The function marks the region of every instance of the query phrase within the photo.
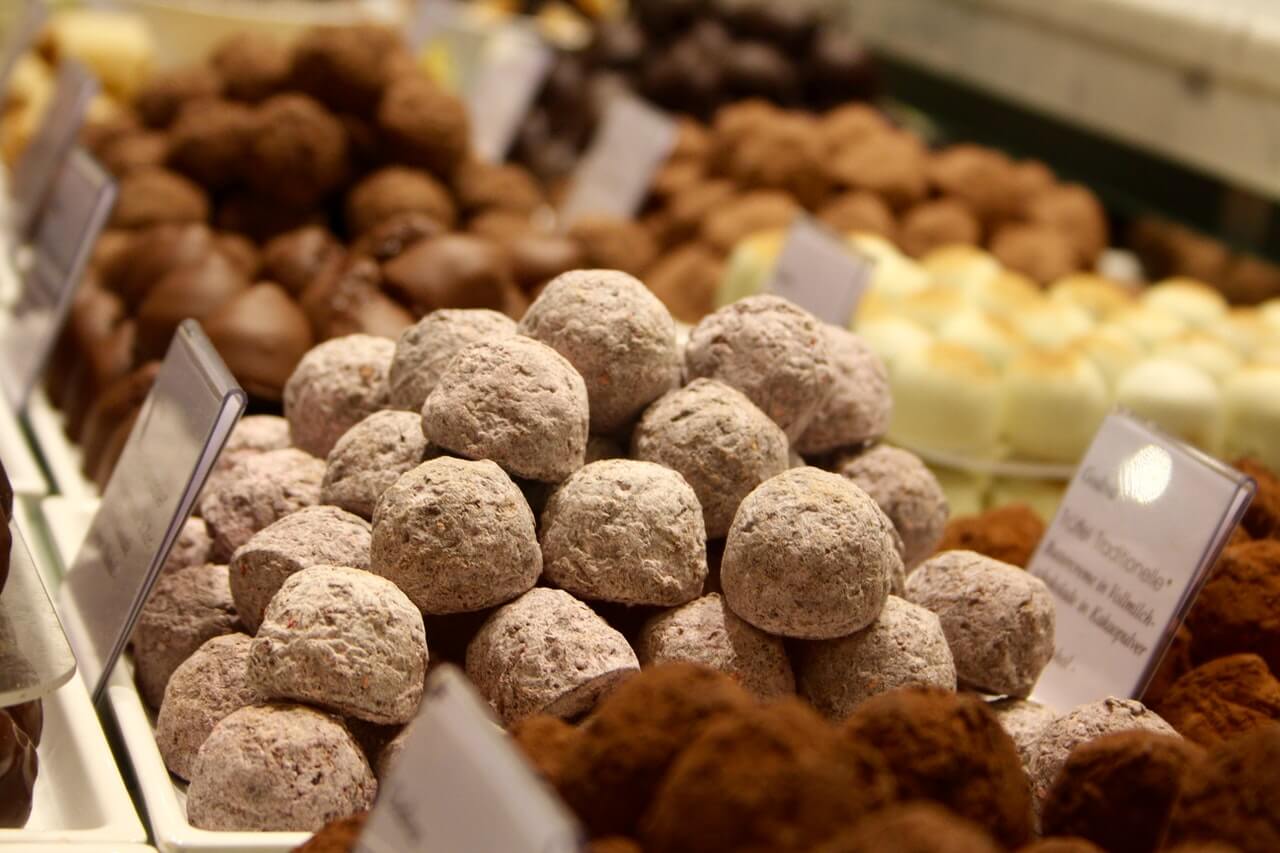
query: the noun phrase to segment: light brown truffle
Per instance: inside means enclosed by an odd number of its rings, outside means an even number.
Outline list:
[[[1030,700],[1014,698],[1005,698],[989,703],[990,708],[1000,722],[1002,727],[1015,743],[1025,768],[1029,768],[1040,734],[1058,715],[1053,709]]]
[[[253,111],[244,105],[229,101],[210,100],[192,103],[182,109],[169,134],[167,164],[173,169],[197,182],[207,189],[216,190],[239,182],[255,128]]]
[[[154,128],[165,128],[177,115],[184,105],[193,101],[217,97],[222,91],[222,80],[214,70],[204,65],[192,65],[184,67],[158,72],[151,76],[137,94],[133,105],[147,126]]]
[[[405,75],[387,85],[377,108],[377,125],[389,150],[406,164],[427,169],[442,179],[448,179],[467,156],[469,137],[469,123],[465,109],[461,102],[422,75]]]
[[[869,135],[862,139],[845,145],[828,159],[829,174],[837,186],[876,193],[893,208],[898,210],[908,207],[924,198],[927,192],[928,151],[916,136],[905,132],[891,131]]]
[[[442,309],[430,313],[404,332],[397,342],[388,377],[388,405],[420,414],[425,400],[434,389],[445,369],[459,351],[471,344],[515,335],[517,327],[514,321],[498,312],[486,309]]]
[[[341,436],[350,428],[378,409],[385,399],[387,374],[396,348],[393,341],[369,335],[350,335],[327,341],[315,347],[304,356],[284,387],[284,413],[290,424],[292,440],[296,446],[320,458],[326,457]]]
[[[305,95],[290,93],[271,97],[258,106],[244,169],[249,185],[256,193],[297,209],[312,207],[342,183],[348,171],[348,139],[342,124],[319,103]]]
[[[950,198],[945,198],[923,202],[913,207],[903,215],[897,235],[897,241],[901,249],[910,256],[919,258],[936,249],[954,245],[976,245],[982,236],[981,226],[978,220],[963,202]]]
[[[461,350],[448,366],[422,408],[423,432],[432,443],[470,459],[492,459],[514,476],[547,482],[560,482],[583,464],[588,431],[588,395],[582,378],[565,358],[545,344],[520,336],[476,343]]]
[[[1020,182],[1015,165],[1008,156],[997,150],[975,145],[962,144],[951,146],[933,155],[929,167],[929,180],[942,194],[960,201],[982,221],[991,222],[1011,218],[1017,215],[1025,201],[1020,192],[1025,179]]]
[[[445,187],[425,171],[398,166],[389,166],[374,172],[364,178],[349,191],[346,204],[346,225],[353,235],[361,235],[398,214],[418,212],[436,219],[446,231],[452,228],[456,221],[456,212],[453,201]]]
[[[991,239],[990,250],[993,256],[1010,270],[1026,275],[1042,285],[1046,285],[1080,269],[1075,247],[1070,238],[1061,232],[1047,226],[1028,224],[1010,224],[999,229]]]
[[[741,240],[761,231],[787,228],[804,211],[788,194],[762,190],[751,192],[721,203],[704,218],[701,230],[701,238],[719,253],[728,255]]]
[[[835,471],[854,482],[868,493],[892,521],[903,542],[903,560],[908,573],[935,552],[944,532],[949,512],[947,499],[937,479],[919,458],[909,452],[886,445],[879,445],[864,452],[840,461]]]
[[[203,565],[212,561],[213,539],[204,520],[198,517],[191,517],[185,521],[177,539],[169,553],[162,568],[162,572],[170,572],[189,567]]]
[[[862,191],[853,191],[835,197],[817,211],[816,217],[830,228],[845,233],[869,233],[878,235],[894,241],[897,227],[891,210],[876,194]]]
[[[1063,184],[1045,189],[1033,197],[1027,205],[1026,214],[1031,222],[1051,227],[1065,236],[1074,248],[1079,264],[1090,266],[1108,245],[1108,230],[1106,214],[1097,197],[1084,186],[1077,184]]]
[[[210,55],[210,63],[224,82],[224,94],[230,98],[255,104],[283,89],[289,71],[290,61],[289,51],[282,44],[269,34],[247,30],[235,34],[223,40]]]
[[[344,433],[328,456],[326,470],[321,489],[321,501],[371,520],[379,498],[403,474],[425,461],[435,453],[422,434],[420,417],[412,412],[382,410],[369,416]]]
[[[696,323],[715,309],[716,292],[723,273],[723,261],[711,250],[702,243],[693,241],[668,252],[646,272],[646,284],[663,303],[677,321],[684,323]]]
[[[692,487],[700,503],[708,537],[715,539],[726,535],[741,502],[758,485],[789,468],[787,438],[780,428],[737,389],[714,380],[696,379],[688,385],[662,397],[646,410],[632,435],[632,456],[665,465],[679,472]]]
[[[586,606],[564,591],[536,588],[495,611],[481,627],[466,649],[466,673],[505,723],[511,723],[539,712],[571,719],[588,710],[620,680],[640,667],[624,637]]]
[[[370,565],[372,570],[397,584],[425,614],[443,614],[476,611],[509,601],[532,588],[542,571],[543,558],[538,546],[533,515],[521,492],[504,471],[491,461],[470,461],[443,456],[417,466],[400,476],[384,493],[375,510]]]
[[[254,534],[232,557],[230,587],[242,621],[250,630],[256,632],[269,603],[289,576],[313,565],[336,565],[363,569],[369,566],[370,526],[365,520],[332,506],[313,506],[304,508],[283,517]]]
[[[818,848],[816,853],[997,853],[1001,849],[978,823],[960,817],[951,811],[928,802],[914,802],[887,808],[861,821],[853,828]]]
[[[567,236],[579,244],[583,254],[584,267],[600,269],[618,270],[634,276],[642,276],[649,266],[658,258],[658,247],[647,229],[639,223],[630,220],[601,216],[587,216],[576,221],[568,231]]]
[[[533,766],[538,775],[553,786],[558,786],[571,748],[578,735],[578,729],[560,718],[549,715],[539,714],[522,719],[511,726],[508,731],[517,746]]]
[[[822,454],[841,448],[854,447],[880,438],[887,431],[892,412],[892,401],[887,370],[882,360],[862,338],[842,328],[829,324],[822,324],[821,333],[825,338],[834,372],[834,379],[824,401],[793,446],[802,454]]]
[[[229,560],[236,549],[244,544],[257,532],[290,513],[318,503],[325,466],[323,461],[295,448],[284,448],[251,455],[244,458],[236,469],[208,484],[200,501],[200,511],[214,537],[214,559]]]
[[[119,181],[116,203],[112,209],[109,226],[113,228],[138,229],[165,224],[198,223],[208,220],[210,208],[207,196],[196,184],[173,172],[158,168],[148,168],[134,171]]]
[[[1179,678],[1155,706],[1155,710],[1186,738],[1207,747],[1212,747],[1252,730],[1270,725],[1280,720],[1280,684],[1260,657],[1252,654],[1239,654],[1216,659],[1191,670]]]
[[[1267,726],[1225,744],[1210,752],[1205,768],[1188,781],[1174,810],[1165,843],[1171,846],[1185,844],[1189,853],[1221,853],[1213,842],[1234,845],[1242,853],[1267,853],[1280,847],[1280,726]],[[1194,846],[1189,842],[1199,842],[1205,846]]]
[[[902,568],[892,523],[864,491],[838,475],[808,467],[786,470],[755,489],[740,505],[727,539],[720,577],[726,600],[735,613],[760,629],[779,635],[804,639],[835,639],[863,629],[876,619],[889,593],[891,577]]]

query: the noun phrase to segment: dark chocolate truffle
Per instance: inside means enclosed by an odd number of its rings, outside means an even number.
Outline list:
[[[446,188],[430,175],[420,170],[396,166],[390,166],[373,173],[354,186],[346,198],[346,223],[352,235],[360,235],[397,214],[420,212],[438,220],[445,230],[452,229],[456,218],[455,208]]]
[[[138,353],[143,358],[163,358],[174,333],[182,321],[189,318],[203,321],[216,310],[247,289],[248,283],[244,276],[220,254],[214,252],[198,264],[175,270],[156,283],[138,309]]]
[[[268,242],[263,250],[262,264],[264,277],[282,286],[293,296],[301,295],[308,285],[331,265],[339,261],[342,254],[340,244],[328,230],[320,226],[312,225],[282,234]]]
[[[424,168],[441,178],[448,178],[466,157],[469,143],[469,123],[463,104],[427,78],[410,74],[396,80],[387,86],[378,105],[377,116],[378,126],[390,151],[407,164]]]
[[[118,179],[139,170],[164,166],[169,153],[169,137],[165,134],[157,132],[140,131],[122,136],[102,148],[99,159],[104,168]]]
[[[153,285],[175,270],[202,262],[215,248],[213,234],[206,225],[197,223],[177,224],[157,225],[134,233],[127,246],[110,260],[107,266],[102,269],[103,282],[106,287],[119,294],[131,308],[143,300]]]
[[[190,104],[182,110],[170,131],[168,161],[169,167],[208,188],[214,190],[239,182],[254,129],[254,115],[249,107],[230,101],[208,100]]]
[[[383,269],[388,285],[403,295],[423,312],[444,308],[481,308],[502,309],[507,292],[514,289],[508,265],[502,252],[491,241],[462,234],[447,234],[430,239],[420,241],[386,264]]]
[[[217,97],[222,90],[222,82],[217,73],[207,66],[197,65],[154,74],[138,93],[134,103],[135,108],[146,124],[153,128],[163,128],[168,126],[186,103],[196,100]]]
[[[323,102],[335,111],[369,115],[372,111],[384,89],[405,66],[408,53],[398,34],[388,28],[370,25],[340,27],[332,26],[315,27],[304,34],[293,47],[291,82],[299,90]]]
[[[210,210],[208,198],[200,187],[178,174],[160,168],[151,168],[134,172],[120,180],[117,199],[110,218],[111,228],[139,228],[166,223],[201,222],[208,219]]]
[[[347,173],[347,137],[342,125],[320,104],[305,95],[285,94],[269,98],[258,109],[245,168],[250,185],[256,192],[290,206],[302,208],[315,204],[341,183]]]
[[[284,385],[302,357],[311,348],[313,341],[310,327],[302,311],[278,285],[263,281],[243,291],[209,315],[204,324],[207,334],[237,380],[248,393],[262,399],[276,401],[281,399]]]

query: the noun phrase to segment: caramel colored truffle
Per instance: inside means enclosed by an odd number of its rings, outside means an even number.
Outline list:
[[[742,187],[748,189],[778,190],[790,194],[803,206],[810,208],[820,205],[828,195],[830,188],[824,160],[824,147],[812,121],[802,114],[790,114],[766,125],[757,132],[741,139],[734,148],[732,157],[724,167],[726,174]]]
[[[1267,539],[1230,546],[1226,549],[1187,617],[1187,622],[1193,636],[1192,658],[1199,662],[1230,654],[1249,652],[1259,654],[1274,671],[1280,670],[1280,626],[1275,617],[1280,605],[1280,541]]]
[[[456,216],[453,202],[444,186],[429,174],[420,170],[396,166],[389,166],[370,174],[352,188],[346,200],[346,223],[353,234],[360,235],[397,214],[420,212],[437,219],[445,230],[452,229]]]
[[[742,240],[758,232],[789,227],[802,210],[789,195],[773,191],[754,191],[722,203],[704,219],[701,231],[701,238],[719,253],[727,254]]]
[[[664,210],[664,226],[658,235],[665,246],[691,240],[697,237],[705,219],[722,204],[728,202],[738,191],[733,181],[714,179],[701,182],[675,193],[668,201]]]
[[[1280,725],[1263,728],[1224,744],[1211,751],[1203,771],[1189,778],[1174,810],[1165,844],[1172,845],[1194,841],[1203,842],[1218,841],[1233,844],[1243,853],[1262,853],[1280,848]]]
[[[973,245],[978,243],[982,233],[980,223],[971,211],[961,201],[949,198],[922,202],[904,213],[897,235],[898,242],[903,251],[914,257],[922,257],[936,249],[952,245]]]
[[[878,195],[894,209],[903,209],[923,199],[927,193],[928,152],[918,138],[906,132],[892,131],[870,135],[860,140],[845,145],[828,159],[827,166],[831,177],[838,186],[850,189],[870,191]]]
[[[209,202],[204,192],[195,184],[181,176],[163,169],[152,168],[135,171],[119,181],[116,201],[108,224],[114,228],[140,228],[167,223],[203,222],[209,218]]]
[[[399,78],[386,87],[377,108],[377,124],[390,151],[407,164],[426,169],[441,178],[448,178],[466,158],[469,141],[469,123],[463,104],[426,78],[415,75],[407,75]]]
[[[284,87],[290,68],[289,50],[269,34],[247,30],[231,35],[216,46],[210,56],[210,62],[223,81],[223,90],[226,97],[236,100],[257,103],[275,94]]]
[[[316,204],[343,181],[347,173],[348,143],[346,133],[341,124],[320,104],[304,95],[284,94],[267,99],[257,109],[245,166],[246,175],[252,190],[287,206],[303,208]]]
[[[1045,524],[1038,514],[1026,504],[1015,503],[993,508],[975,516],[958,516],[950,520],[937,547],[938,552],[953,550],[968,550],[983,554],[1005,563],[1026,567],[1045,532]]]
[[[1026,275],[1041,284],[1046,285],[1081,268],[1076,249],[1070,238],[1060,231],[1047,226],[1030,224],[1011,224],[1000,228],[991,239],[990,251],[1007,268]]]
[[[453,189],[460,207],[469,217],[486,210],[502,210],[520,213],[531,213],[544,203],[543,193],[535,179],[527,170],[515,164],[495,164],[473,159],[465,162],[453,175]]]
[[[522,719],[511,726],[509,732],[514,742],[542,779],[554,786],[558,786],[563,774],[569,754],[578,735],[578,729],[558,717],[544,714],[539,714]]]
[[[487,308],[500,310],[514,286],[505,257],[495,244],[488,240],[463,234],[453,233],[419,241],[384,266],[387,284],[425,312],[445,308]]]
[[[1046,189],[1034,197],[1027,206],[1027,217],[1032,222],[1050,227],[1064,235],[1070,242],[1075,251],[1078,262],[1086,266],[1091,265],[1108,245],[1108,229],[1106,215],[1097,197],[1089,189],[1077,184],[1066,184]]]
[[[584,254],[584,265],[591,268],[617,270],[639,277],[658,257],[658,249],[651,235],[641,224],[632,221],[595,216],[583,218],[573,224],[566,234],[579,244]]]
[[[204,325],[207,334],[240,384],[253,396],[268,400],[281,400],[285,384],[312,345],[311,329],[303,312],[279,286],[265,282],[253,286],[226,302],[209,316]]]
[[[1156,705],[1157,712],[1185,737],[1205,747],[1212,747],[1245,733],[1280,721],[1280,682],[1272,674],[1263,660],[1254,654],[1236,654],[1210,661],[1180,677]]]
[[[170,124],[186,103],[218,96],[222,89],[222,81],[216,72],[209,67],[194,65],[153,75],[138,93],[135,102],[135,108],[145,123],[151,128],[164,128]]]
[[[723,261],[702,243],[691,242],[667,253],[649,269],[645,276],[646,284],[663,303],[678,322],[696,323],[715,309],[716,292],[723,274]]]
[[[994,149],[973,145],[953,145],[932,156],[929,166],[929,181],[944,195],[952,197],[963,204],[962,210],[969,211],[983,222],[999,221],[1016,216],[1024,202],[1015,165],[1005,154]],[[975,229],[979,223],[973,222]]]
[[[836,196],[820,208],[816,214],[817,218],[832,229],[845,233],[860,232],[876,234],[890,240],[894,239],[897,227],[891,210],[876,194],[863,191],[853,191]]]
[[[209,189],[217,189],[239,182],[254,130],[254,113],[248,106],[229,101],[209,100],[191,104],[184,108],[172,126],[169,137],[168,166]]]
[[[855,827],[817,849],[817,853],[934,853],[996,853],[1000,849],[980,825],[930,803],[917,802],[888,808],[860,821]]]
[[[344,432],[380,407],[386,395],[386,378],[394,351],[394,343],[388,339],[364,335],[351,335],[326,341],[309,351],[302,359],[285,385],[283,397],[285,417],[289,420],[293,440],[296,446],[320,458],[325,457]]]
[[[405,66],[407,58],[401,37],[391,29],[372,25],[324,26],[311,28],[293,45],[290,81],[297,88],[323,102],[335,111],[365,114],[371,112],[385,88]]]

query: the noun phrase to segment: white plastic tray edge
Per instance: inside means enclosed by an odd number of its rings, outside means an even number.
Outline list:
[[[113,673],[107,686],[107,697],[141,792],[157,847],[164,853],[195,851],[202,853],[286,853],[307,840],[310,833],[213,832],[192,827],[186,819],[184,801],[176,784],[167,769],[156,745],[151,717],[132,680],[130,662],[126,660]],[[53,543],[63,566],[72,558],[86,533],[97,501],[54,496],[45,500],[42,505]]]
[[[27,496],[42,497],[49,494],[49,483],[36,457],[35,452],[22,430],[21,423],[5,401],[0,400],[0,456],[16,496]]]

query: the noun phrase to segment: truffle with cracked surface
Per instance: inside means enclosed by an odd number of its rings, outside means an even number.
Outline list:
[[[330,452],[321,489],[321,501],[338,507],[367,519],[371,519],[379,498],[403,474],[430,458],[434,450],[422,435],[420,416],[406,411],[384,410],[370,415],[347,431]]]
[[[357,334],[330,340],[316,346],[303,357],[284,387],[284,414],[289,423],[293,442],[297,447],[323,459],[347,430],[380,408],[386,397],[386,380],[395,350],[394,342],[381,337]]]
[[[419,414],[427,398],[438,383],[442,374],[459,351],[472,344],[516,335],[516,322],[496,311],[485,309],[441,309],[430,313],[404,331],[397,342],[388,377],[388,405]]]
[[[1215,844],[1234,845],[1240,853],[1266,853],[1280,848],[1280,726],[1273,725],[1255,731],[1228,742],[1211,751],[1202,772],[1193,776],[1185,786],[1171,818],[1166,843],[1181,853],[1185,850],[1221,853]]]
[[[200,500],[200,512],[213,535],[215,559],[227,560],[256,533],[283,517],[301,509],[318,503],[325,469],[324,461],[296,448],[285,448],[246,456],[228,476],[219,475],[216,481],[211,478]]]
[[[885,445],[881,445],[837,463],[837,472],[864,489],[890,518],[903,541],[905,569],[909,572],[935,552],[945,530],[949,512],[946,496],[935,476],[920,459],[910,452]]]
[[[863,444],[881,438],[887,430],[892,412],[892,404],[887,369],[878,355],[858,336],[840,327],[825,323],[822,328],[834,370],[834,381],[828,394],[811,421],[794,444],[796,450],[805,455],[816,455]]]
[[[1042,704],[1026,699],[1006,697],[992,702],[988,705],[1006,732],[1013,740],[1017,747],[1024,766],[1029,769],[1036,745],[1041,733],[1058,715],[1056,711]]]

